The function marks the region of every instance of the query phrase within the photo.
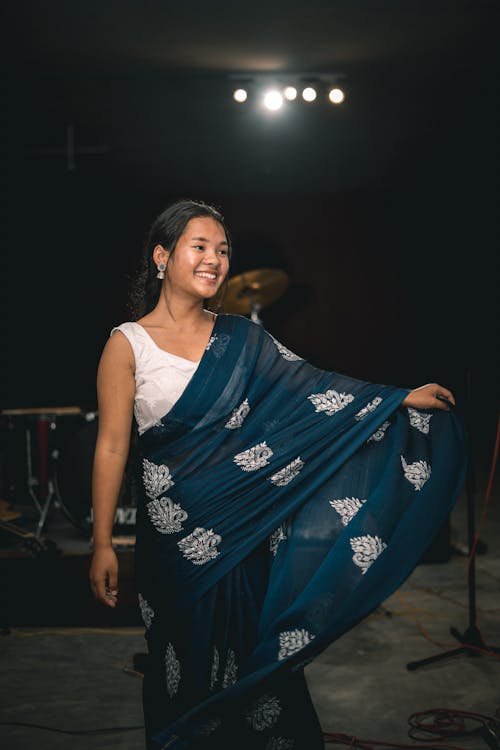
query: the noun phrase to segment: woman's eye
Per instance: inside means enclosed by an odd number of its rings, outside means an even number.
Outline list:
[[[228,251],[225,249],[221,249],[220,251],[219,249],[219,254],[225,256],[229,255],[228,254]]]
[[[204,250],[204,246],[202,245],[196,245],[195,247],[194,245],[195,249],[201,250]]]

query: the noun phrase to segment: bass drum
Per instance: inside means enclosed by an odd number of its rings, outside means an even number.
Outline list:
[[[62,511],[73,524],[87,536],[92,535],[93,522],[92,503],[92,469],[98,429],[98,417],[92,414],[89,421],[68,439],[64,446],[60,448],[55,473],[55,490]],[[127,465],[121,488],[114,520],[113,535],[135,535],[136,507]]]

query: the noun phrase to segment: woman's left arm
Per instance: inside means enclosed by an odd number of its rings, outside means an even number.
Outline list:
[[[417,408],[436,408],[449,411],[449,403],[455,406],[455,400],[452,392],[448,389],[436,383],[429,383],[413,390],[407,396],[402,402],[402,406]]]

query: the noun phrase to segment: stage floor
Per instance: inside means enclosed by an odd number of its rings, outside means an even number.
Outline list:
[[[133,670],[133,657],[146,651],[133,582],[133,554],[130,547],[119,552],[122,573],[120,606],[114,611],[96,605],[88,588],[89,542],[55,506],[47,523],[47,534],[62,552],[53,559],[39,559],[5,541],[0,551],[2,591],[2,668],[0,680],[1,721],[26,722],[40,727],[0,726],[0,745],[7,750],[24,750],[27,746],[42,750],[144,750],[141,701],[142,677]],[[463,492],[450,518],[451,553],[446,562],[420,563],[405,583],[374,613],[322,653],[306,670],[312,696],[325,731],[356,735],[359,739],[413,745],[407,734],[410,714],[440,708],[493,716],[500,704],[500,657],[481,653],[450,656],[410,672],[406,664],[444,653],[461,645],[449,632],[452,626],[461,634],[468,629],[470,610],[466,576],[467,502]],[[477,622],[485,643],[500,647],[500,492],[496,481],[481,532],[482,549],[476,560]],[[472,750],[482,750],[488,747],[483,737],[450,738],[447,745]],[[479,523],[487,477],[485,473],[477,477],[476,514]]]

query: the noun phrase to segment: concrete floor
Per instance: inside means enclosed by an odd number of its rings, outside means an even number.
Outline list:
[[[408,738],[408,720],[411,714],[437,708],[474,712],[493,717],[500,704],[500,655],[450,656],[410,672],[406,664],[457,648],[459,643],[450,633],[450,626],[463,633],[469,624],[469,613],[465,550],[467,537],[466,496],[463,492],[451,517],[451,557],[446,563],[419,564],[406,583],[373,614],[331,646],[306,669],[307,679],[324,731],[355,735],[361,739],[416,747],[417,743]],[[1,722],[27,722],[37,727],[0,725],[0,746],[5,750],[67,750],[144,750],[141,701],[142,677],[133,671],[132,656],[145,650],[142,628],[117,625],[110,627],[16,626],[15,621],[0,642],[2,665],[0,681]],[[480,537],[485,547],[476,559],[477,620],[485,643],[500,646],[500,507],[498,486],[493,492]],[[470,750],[500,747],[500,743],[477,736],[448,739],[448,746]],[[479,523],[487,477],[486,473],[477,480],[476,515]],[[434,747],[445,740],[436,737]]]

